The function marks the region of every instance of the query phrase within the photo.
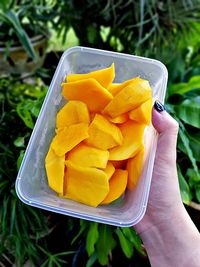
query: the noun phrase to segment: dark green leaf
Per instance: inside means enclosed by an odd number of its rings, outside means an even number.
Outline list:
[[[196,160],[199,161],[200,161],[200,131],[197,132],[192,134],[193,135],[189,134],[188,133],[189,143],[190,141],[190,146],[193,152],[193,154]]]
[[[96,253],[93,253],[88,260],[86,264],[86,267],[90,267],[93,266],[93,265],[96,261],[97,260],[97,256]]]
[[[196,161],[200,161],[200,135],[199,133],[195,134],[192,135],[187,133],[187,139],[188,137],[190,147],[192,151],[193,157],[194,157]],[[181,151],[187,155],[187,151],[181,139],[182,138],[178,138],[178,147]]]
[[[90,256],[94,253],[95,249],[95,245],[99,237],[98,226],[99,225],[95,222],[91,222],[89,226],[89,228],[86,239],[86,250],[88,254],[88,256]]]
[[[198,96],[192,99],[187,99],[185,100],[180,104],[176,106],[175,105],[175,110],[178,117],[184,121],[184,122],[189,124],[195,127],[200,128],[200,96]]]
[[[200,185],[198,185],[197,187],[196,185],[195,191],[196,197],[199,202],[200,202]]]
[[[109,253],[113,250],[116,245],[116,243],[113,237],[112,230],[108,225],[102,225],[99,225],[99,238],[96,245],[96,252],[99,263],[104,266],[105,265],[107,265],[109,261]]]
[[[119,239],[120,245],[122,250],[127,258],[131,258],[133,254],[133,245],[124,235],[120,229],[121,228],[117,228],[116,231],[115,231]]]
[[[199,171],[197,166],[195,158],[194,158],[192,149],[191,149],[189,140],[187,136],[187,133],[184,126],[180,121],[179,123],[179,137],[181,140],[184,146],[184,150],[185,149],[188,156],[197,175],[199,175]]]
[[[71,243],[72,245],[81,235],[84,231],[89,225],[89,222],[85,220],[80,220],[80,229],[77,235],[76,234]]]
[[[186,181],[181,172],[181,170],[178,164],[177,166],[178,174],[179,182],[180,190],[183,203],[188,204],[189,204],[192,198],[192,197],[189,186],[188,185]]]

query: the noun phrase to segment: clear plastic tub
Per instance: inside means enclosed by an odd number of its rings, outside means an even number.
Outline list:
[[[145,213],[147,205],[157,142],[157,135],[152,126],[147,127],[145,134],[145,152],[144,165],[138,185],[133,192],[127,192],[122,200],[109,205],[103,205],[95,208],[66,199],[59,198],[55,192],[49,188],[45,168],[45,158],[51,141],[55,132],[55,121],[57,112],[66,101],[62,98],[61,91],[61,84],[67,74],[72,73],[85,73],[110,66],[113,62],[115,63],[116,75],[114,82],[122,82],[135,76],[139,76],[144,79],[148,80],[153,90],[153,97],[163,102],[166,90],[167,81],[168,75],[166,67],[160,62],[156,60],[135,56],[89,48],[81,47],[74,47],[64,52],[58,65],[41,110],[32,134],[16,180],[16,191],[19,198],[26,204],[43,209],[62,214],[112,225],[127,227],[136,224],[141,220]]]

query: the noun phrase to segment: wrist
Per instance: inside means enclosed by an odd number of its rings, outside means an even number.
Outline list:
[[[141,237],[148,254],[150,261],[152,266],[163,266],[161,267],[170,266],[177,266],[178,262],[179,266],[188,266],[192,256],[197,250],[200,246],[200,236],[197,230],[186,211],[183,205],[177,210],[172,212],[170,216],[164,220],[162,220],[156,224],[150,221],[148,217],[144,218],[147,222],[142,225],[139,224],[135,227]],[[199,266],[194,264],[190,266]]]

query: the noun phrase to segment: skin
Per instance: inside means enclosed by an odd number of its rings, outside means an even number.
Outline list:
[[[158,112],[153,107],[152,114],[152,121],[153,125],[159,134],[158,144],[157,149],[148,204],[146,213],[144,217],[135,227],[136,231],[140,234],[148,255],[152,267],[200,267],[200,235],[184,207],[182,203],[179,189],[176,162],[176,149],[178,130],[178,124],[166,111]]]

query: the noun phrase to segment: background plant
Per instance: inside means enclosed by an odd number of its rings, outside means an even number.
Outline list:
[[[12,5],[6,10],[16,12],[22,28],[26,33],[26,23],[32,21],[23,18],[30,18],[33,14],[32,28],[40,19],[45,21],[55,18],[52,22],[57,35],[55,41],[59,38],[64,42],[68,43],[67,34],[69,29],[73,29],[81,45],[153,57],[159,59],[165,63],[169,71],[169,80],[166,98],[166,106],[169,112],[179,121],[180,127],[177,154],[178,171],[182,198],[185,204],[193,206],[194,201],[199,208],[200,180],[199,174],[200,148],[199,144],[200,136],[199,124],[200,120],[200,76],[199,1],[188,0],[166,1],[127,1],[123,0],[109,1],[70,0],[48,1],[39,0],[31,1],[22,1],[1,1],[1,4]],[[140,239],[133,228],[120,228],[89,222],[39,210],[25,205],[17,198],[14,188],[15,179],[29,138],[47,90],[47,86],[50,82],[59,57],[55,57],[55,53],[49,53],[43,67],[33,76],[34,84],[30,84],[12,77],[0,80],[0,107],[2,111],[0,119],[0,149],[0,200],[2,204],[0,210],[0,265],[5,266],[12,265],[23,266],[27,261],[34,266],[70,266],[74,267],[83,266],[132,266],[133,262],[138,266],[150,266]],[[12,40],[19,38],[13,29],[6,32],[16,37]],[[5,39],[4,31],[2,31],[2,37],[9,47],[9,38]],[[20,10],[24,10],[24,16],[20,15]],[[37,10],[38,5],[43,8]]]
[[[7,47],[7,52],[9,51],[9,47],[14,46],[12,45],[19,46],[20,43],[31,58],[35,58],[35,54],[31,43],[30,38],[36,36],[40,34],[44,36],[48,37],[48,22],[52,20],[56,16],[52,10],[53,4],[54,6],[54,1],[46,0],[7,0],[2,0],[0,3],[0,25],[1,29],[0,36],[0,42],[2,47]]]

